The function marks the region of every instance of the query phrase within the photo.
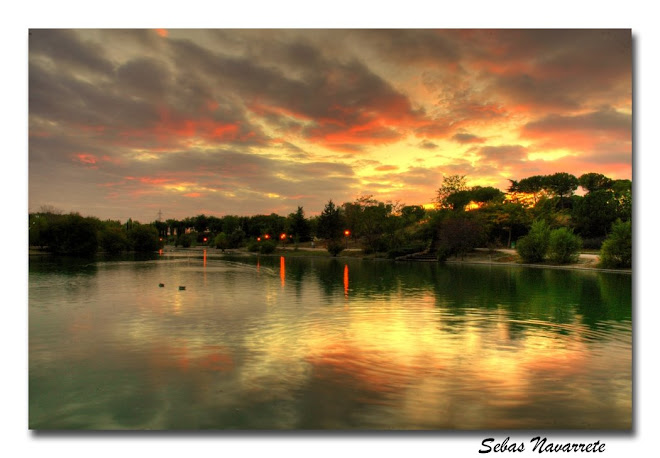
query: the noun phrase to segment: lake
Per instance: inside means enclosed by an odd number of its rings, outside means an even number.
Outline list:
[[[341,430],[424,429],[457,430],[494,429],[631,429],[632,423],[632,282],[630,274],[531,268],[516,266],[388,262],[337,258],[213,257],[191,252],[137,259],[88,260],[31,255],[29,267],[29,428],[34,429],[337,429]]]

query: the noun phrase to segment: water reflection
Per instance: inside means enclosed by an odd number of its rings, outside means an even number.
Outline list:
[[[267,257],[217,260],[203,255],[197,259],[162,258],[159,262],[98,262],[92,274],[84,264],[62,270],[58,264],[46,266],[30,262],[30,424],[31,428],[240,428],[492,429],[497,428],[631,428],[631,276],[502,267],[449,266]],[[88,280],[78,283],[79,292],[72,295],[66,284],[82,275]],[[187,284],[187,291],[175,290],[178,284]]]

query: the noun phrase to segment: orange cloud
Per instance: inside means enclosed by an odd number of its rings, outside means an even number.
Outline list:
[[[189,119],[183,119],[172,115],[166,110],[162,110],[159,122],[149,128],[125,130],[119,134],[125,140],[143,140],[151,138],[158,142],[157,148],[165,146],[173,147],[184,146],[186,141],[196,138],[214,142],[221,141],[225,142],[244,141],[256,138],[256,133],[252,131],[246,132],[241,132],[241,127],[238,122],[230,123],[218,121],[209,118]]]
[[[390,165],[382,165],[384,166],[379,166],[374,169],[377,171],[389,171],[398,170],[399,168],[398,166]]]
[[[572,116],[568,115],[550,115],[538,120],[524,125],[520,132],[522,138],[536,141],[545,148],[567,148],[580,152],[594,150],[597,145],[604,143],[618,143],[629,150],[632,137],[632,119],[631,115],[609,109]]]
[[[79,153],[75,155],[75,156],[79,162],[86,164],[95,164],[97,163],[97,159],[94,155],[85,153]]]

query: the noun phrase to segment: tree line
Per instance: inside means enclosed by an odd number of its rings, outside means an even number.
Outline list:
[[[318,216],[306,217],[302,206],[285,217],[277,214],[245,216],[227,215],[220,217],[203,215],[141,224],[137,222],[104,221],[75,214],[63,215],[48,209],[30,214],[30,244],[61,254],[90,254],[99,250],[112,253],[127,251],[154,251],[166,244],[185,247],[197,245],[213,246],[223,250],[245,248],[251,251],[271,252],[280,244],[297,246],[302,243],[315,242],[326,247],[333,255],[339,254],[350,242],[367,254],[374,253],[391,258],[424,251],[444,260],[451,256],[462,257],[477,247],[503,248],[515,246],[525,262],[541,262],[547,259],[556,263],[574,262],[576,254],[582,248],[615,251],[631,246],[632,186],[631,180],[615,180],[598,173],[589,173],[576,177],[566,172],[511,180],[506,193],[494,187],[468,186],[466,177],[459,175],[445,176],[436,193],[434,208],[379,201],[368,195],[339,205],[329,199]],[[603,261],[614,267],[630,267],[630,255],[609,256],[601,254]],[[575,194],[579,186],[583,195]]]

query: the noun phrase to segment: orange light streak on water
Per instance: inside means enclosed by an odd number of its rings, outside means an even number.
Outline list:
[[[280,274],[281,284],[283,288],[285,285],[285,259],[284,257],[280,257]]]

